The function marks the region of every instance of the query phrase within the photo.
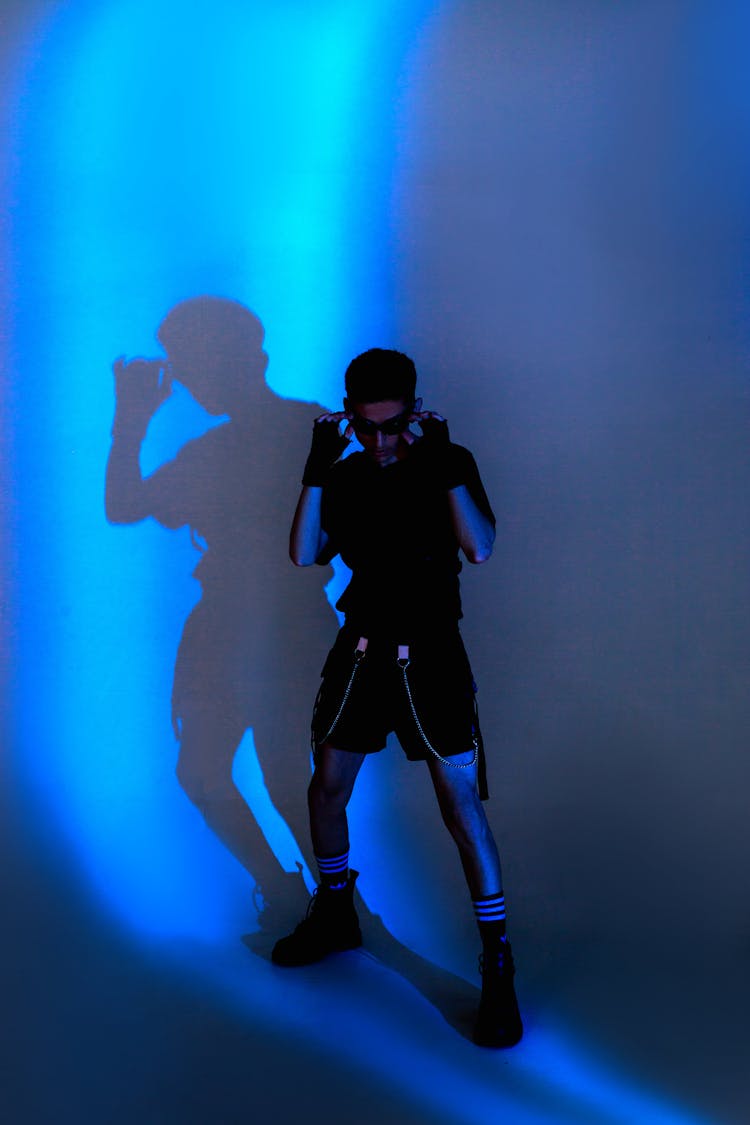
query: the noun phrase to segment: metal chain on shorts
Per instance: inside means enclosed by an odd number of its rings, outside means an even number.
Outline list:
[[[357,648],[354,653],[354,664],[338,710],[327,732],[321,738],[316,740],[319,745],[327,741],[338,723],[351,691],[355,676],[365,654],[365,650]]]
[[[428,750],[440,763],[453,768],[470,768],[477,764],[478,758],[478,742],[475,733],[472,738],[474,752],[472,760],[468,762],[458,763],[442,757],[429,741],[421,725],[413,700],[407,674],[407,669],[411,661],[407,658],[398,658],[397,662],[402,671],[404,683],[409,704],[417,729]]]

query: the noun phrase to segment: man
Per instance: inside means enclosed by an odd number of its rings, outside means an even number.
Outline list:
[[[360,946],[362,940],[352,896],[357,873],[349,870],[349,841],[346,808],[365,755],[383,749],[389,732],[394,730],[408,758],[427,762],[444,822],[457,844],[482,939],[482,994],[473,1040],[484,1047],[512,1046],[521,1039],[522,1026],[513,987],[514,964],[505,933],[505,910],[498,852],[482,806],[483,762],[471,671],[460,635],[459,548],[471,563],[483,562],[492,554],[496,523],[472,455],[449,440],[447,422],[415,399],[416,373],[412,360],[397,351],[373,349],[355,358],[346,370],[344,411],[318,417],[290,536],[290,557],[298,567],[327,562],[339,553],[353,575],[337,605],[346,619],[326,662],[313,717],[314,771],[308,793],[312,841],[321,881],[305,921],[274,946],[273,962],[285,966],[308,964],[331,953]],[[364,451],[338,459],[355,433]],[[411,422],[421,425],[421,438],[409,429]]]

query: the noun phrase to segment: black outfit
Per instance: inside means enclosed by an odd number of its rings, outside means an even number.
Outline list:
[[[327,562],[338,553],[353,573],[352,579],[336,606],[345,614],[347,623],[365,631],[365,635],[398,633],[402,641],[456,622],[462,617],[458,576],[461,568],[445,490],[441,487],[429,441],[417,440],[404,458],[384,468],[376,464],[364,453],[356,453],[334,464],[324,485],[321,523],[330,540],[319,562]],[[461,455],[463,478],[476,504],[494,524],[494,517],[472,455],[460,446],[451,447]]]
[[[458,628],[461,611],[458,577],[461,567],[447,499],[428,439],[420,439],[411,446],[404,458],[382,468],[361,452],[338,461],[329,471],[323,487],[321,522],[329,541],[318,562],[327,562],[338,553],[352,571],[352,579],[336,605],[345,615],[345,623],[327,659],[313,718],[313,746],[327,742],[339,749],[365,753],[381,750],[391,729],[395,731],[408,758],[419,761],[430,754],[427,741],[442,758],[458,755],[481,745],[474,698],[475,685]],[[478,507],[495,523],[473,456],[461,447],[452,447],[463,467],[462,478]],[[408,646],[408,679],[411,701],[398,660],[398,646]],[[355,651],[359,638],[368,638],[366,655],[355,662]]]

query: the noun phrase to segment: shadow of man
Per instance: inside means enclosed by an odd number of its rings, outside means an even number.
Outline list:
[[[307,810],[302,779],[309,770],[307,697],[323,660],[315,638],[324,638],[332,611],[319,596],[321,573],[309,577],[318,597],[288,562],[288,528],[299,487],[299,467],[293,454],[307,446],[312,420],[321,407],[279,398],[264,380],[269,357],[263,349],[264,330],[260,320],[241,303],[205,295],[177,304],[156,331],[167,359],[119,359],[114,363],[116,408],[106,475],[106,516],[113,524],[132,524],[150,516],[170,530],[187,526],[200,557],[194,573],[201,586],[201,597],[184,624],[174,671],[171,718],[179,744],[177,775],[180,785],[211,828],[260,886],[265,905],[277,905],[284,919],[294,917],[308,897],[300,873],[286,873],[234,779],[235,754],[250,728],[268,795],[297,842],[307,843]],[[140,468],[140,451],[151,418],[170,398],[174,380],[182,384],[211,416],[227,417],[201,436],[185,443],[176,456],[144,478]],[[304,649],[293,643],[292,620],[311,641]]]

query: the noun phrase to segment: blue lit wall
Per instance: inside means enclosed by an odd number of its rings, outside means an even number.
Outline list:
[[[13,805],[28,834],[68,859],[104,914],[143,945],[166,952],[246,1017],[320,1044],[441,1121],[689,1122],[680,1100],[727,1122],[744,1096],[732,1090],[732,1058],[749,996],[731,975],[749,934],[745,887],[748,699],[747,262],[750,133],[744,51],[749,21],[742,4],[648,5],[346,0],[50,2],[4,6],[2,212],[3,386],[2,503],[9,531],[0,549]],[[529,1036],[512,1063],[477,1058],[446,1024],[441,1038],[403,980],[371,982],[366,961],[349,968],[329,995],[337,1021],[320,1020],[315,984],[289,984],[300,1019],[286,1023],[276,980],[244,950],[223,953],[257,923],[251,888],[261,873],[222,845],[178,784],[169,698],[183,627],[201,598],[190,531],[153,520],[115,527],[104,518],[104,477],[114,405],[112,363],[119,356],[163,356],[156,330],[170,309],[201,294],[241,303],[263,321],[274,422],[259,442],[282,538],[315,404],[336,405],[347,359],[374,342],[402,347],[416,357],[427,403],[448,414],[454,436],[474,450],[501,520],[495,559],[463,573],[466,625],[490,756],[491,816],[503,853]],[[460,870],[424,779],[394,752],[372,763],[355,799],[352,838],[367,907],[417,957],[473,982],[475,937]],[[310,861],[301,813],[308,752],[301,731],[335,618],[321,590],[328,573],[285,570],[282,543],[258,652],[249,666],[266,707],[243,737],[232,772],[283,872]],[[151,473],[227,420],[207,413],[180,383],[150,425],[140,464]],[[711,1068],[691,1028],[712,1028]],[[218,495],[242,496],[236,476],[224,475]],[[259,563],[248,568],[250,585],[273,581]],[[288,739],[279,757],[273,725]]]
[[[219,4],[207,18],[202,6],[164,3],[81,5],[41,21],[32,38],[32,63],[20,80],[22,168],[15,184],[21,201],[14,225],[16,293],[34,291],[34,301],[17,306],[16,331],[23,344],[23,369],[37,373],[23,400],[33,424],[19,449],[22,510],[36,513],[22,540],[24,578],[19,592],[24,636],[18,699],[23,742],[38,749],[23,765],[99,888],[133,924],[155,932],[211,932],[224,924],[223,855],[202,838],[190,840],[193,821],[172,779],[175,750],[169,723],[170,676],[181,625],[199,591],[189,575],[196,561],[187,534],[168,534],[150,522],[134,531],[109,528],[103,520],[102,491],[112,406],[111,363],[117,355],[161,354],[154,337],[159,321],[179,299],[205,293],[229,296],[252,307],[265,325],[269,384],[280,396],[335,403],[346,357],[392,331],[384,250],[393,135],[388,102],[401,60],[426,5],[291,3],[277,5]],[[181,393],[153,426],[141,462],[147,473],[206,425],[207,417]],[[195,878],[198,862],[208,862],[211,877]],[[43,684],[44,706],[31,706]]]

